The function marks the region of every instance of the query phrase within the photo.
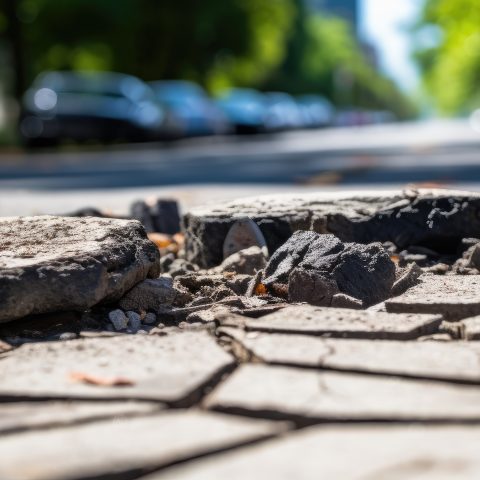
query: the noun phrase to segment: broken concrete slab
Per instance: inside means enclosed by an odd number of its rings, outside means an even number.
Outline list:
[[[57,428],[44,431],[10,435],[0,439],[0,478],[12,480],[58,480],[84,478],[133,478],[132,474],[139,476],[171,464],[230,448],[273,435],[285,429],[285,425],[197,411],[171,411],[164,414],[139,418],[97,422],[72,428]],[[24,460],[27,451],[28,461]]]
[[[139,222],[89,217],[81,218],[45,216],[33,217],[5,217],[0,219],[0,289],[2,293],[0,301],[0,323],[5,322],[29,315],[55,311],[84,310],[100,302],[117,300],[137,283],[148,277],[159,276],[159,253],[154,244],[147,239],[145,231]]]
[[[435,379],[462,383],[480,383],[480,365],[478,361],[480,354],[480,345],[475,342],[450,342],[437,341],[423,342],[339,339],[328,339],[302,335],[255,332],[246,332],[236,328],[224,328],[219,329],[220,334],[232,339],[235,345],[235,351],[244,357],[269,364],[357,372]]]
[[[207,480],[227,478],[231,480],[260,479],[290,480],[294,478],[301,480],[336,479],[349,480],[372,479],[417,479],[428,480],[475,479],[480,477],[480,460],[478,454],[478,440],[480,436],[480,428],[473,426],[412,426],[375,425],[371,426],[315,426],[257,445],[176,466],[164,472],[147,476],[143,480]]]
[[[13,351],[0,361],[0,398],[27,397],[102,399],[146,399],[162,401],[178,405],[190,404],[200,396],[204,387],[217,379],[234,364],[233,358],[222,349],[211,335],[204,331],[197,331],[162,335],[128,335],[111,337],[87,338],[62,342],[26,344]]]
[[[419,283],[397,297],[385,301],[385,305],[388,312],[397,313],[415,313],[442,314],[446,320],[456,320],[480,314],[480,275],[451,275],[443,276],[426,274],[420,277]]]
[[[417,380],[373,375],[330,372],[257,364],[244,364],[211,393],[205,402],[208,407],[223,412],[247,414],[258,417],[293,420],[302,425],[316,422],[329,421],[480,421],[480,391],[477,387],[422,380]]]
[[[129,401],[115,402],[87,402],[89,401],[61,402],[28,402],[0,403],[0,434],[17,433],[21,431],[71,425],[81,422],[101,420],[111,418],[117,419],[133,415],[148,414],[159,411],[163,408],[162,404],[151,402],[133,402]]]
[[[265,237],[270,253],[275,252],[296,230],[312,230],[319,233],[332,233],[345,242],[369,243],[391,241],[401,249],[413,245],[422,245],[438,250],[455,250],[463,238],[478,236],[480,229],[480,193],[449,190],[408,189],[403,191],[322,193],[266,196],[248,198],[211,206],[194,208],[183,217],[186,231],[186,258],[206,269],[221,264],[224,240],[230,228],[238,219],[248,217],[255,221]]]
[[[414,339],[420,336],[435,333],[442,320],[441,315],[397,314],[393,314],[381,312],[331,308],[306,305],[292,305],[276,312],[259,318],[245,318],[241,324],[236,317],[232,322],[228,317],[221,321],[223,326],[243,326],[246,330],[272,332],[283,332],[345,338],[404,340]]]

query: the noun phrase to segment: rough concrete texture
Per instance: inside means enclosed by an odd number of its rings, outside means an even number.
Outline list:
[[[270,253],[274,252],[297,230],[312,230],[319,233],[332,233],[345,242],[365,243],[390,241],[402,249],[411,245],[424,245],[440,251],[454,251],[462,238],[480,236],[480,194],[462,191],[447,190],[409,189],[411,190],[364,193],[324,193],[254,197],[216,205],[191,209],[184,218],[186,230],[186,251],[188,259],[206,268],[221,264],[223,243],[229,229],[236,220],[247,216],[256,222],[265,237]]]
[[[10,321],[27,315],[63,310],[84,310],[102,301],[112,301],[119,298],[136,284],[148,277],[156,277],[159,273],[159,253],[154,244],[147,239],[144,229],[138,221],[131,221],[94,218],[76,218],[45,216],[32,217],[13,217],[0,219],[0,290],[2,294],[0,300],[0,322]]]
[[[284,429],[283,425],[265,421],[257,421],[198,411],[172,411],[165,414],[137,418],[98,422],[70,428],[57,428],[39,432],[31,432],[0,438],[0,478],[7,480],[51,480],[109,478],[135,478],[144,473],[148,473],[163,466],[239,445],[269,436]]]
[[[278,311],[259,318],[245,318],[241,321],[239,315],[233,318],[225,317],[221,322],[223,326],[243,327],[247,330],[283,333],[294,333],[308,335],[325,336],[346,338],[404,340],[415,339],[422,335],[432,334],[436,332],[442,320],[441,315],[401,314],[393,314],[382,312],[316,307],[308,305],[299,305],[284,308]]]
[[[460,322],[460,326],[462,337],[468,340],[480,340],[480,315],[474,317],[466,318]]]
[[[271,257],[266,267],[262,283],[268,287],[277,283],[288,284],[289,300],[293,302],[304,302],[321,306],[330,306],[334,295],[340,292],[359,300],[367,307],[380,302],[389,296],[395,279],[395,265],[382,245],[377,243],[367,245],[352,243],[343,243],[333,235],[323,235],[309,231],[297,231]]]
[[[233,358],[216,344],[215,339],[204,331],[196,331],[157,336],[128,335],[102,338],[87,338],[63,342],[26,344],[9,353],[0,362],[0,397],[28,397],[73,398],[150,399],[179,404],[188,403],[199,395],[203,388],[233,365]]]
[[[242,250],[231,255],[224,260],[221,265],[213,270],[216,272],[234,272],[240,274],[254,275],[258,271],[264,268],[267,262],[265,254],[259,246],[252,246]]]
[[[456,320],[480,314],[480,275],[451,275],[447,276],[431,275],[422,275],[419,283],[397,297],[385,301],[386,311],[398,313],[419,313],[442,314],[447,320]]]
[[[480,389],[471,386],[457,385],[433,381],[408,379],[370,375],[318,371],[278,366],[270,366],[259,364],[247,364],[240,367],[207,398],[206,405],[217,410],[233,413],[243,413],[295,420],[302,424],[326,420],[347,421],[390,421],[480,420]]]
[[[218,479],[241,480],[249,479],[300,480],[336,479],[347,480],[456,480],[472,480],[480,477],[480,459],[478,455],[478,441],[480,437],[480,428],[472,426],[375,426],[315,426],[294,433],[288,437],[277,439],[210,458],[202,459],[175,467],[169,471],[145,477],[141,480],[207,480]]]
[[[133,402],[129,401],[115,402],[60,402],[32,402],[0,403],[0,434],[10,433],[43,428],[49,428],[67,425],[72,425],[81,422],[113,418],[117,419],[128,416],[153,413],[161,410],[163,405],[152,402]]]
[[[166,305],[171,305],[175,299],[177,292],[173,285],[173,279],[169,277],[161,277],[156,279],[147,279],[133,287],[119,302],[120,307],[126,310],[132,310],[136,311],[145,310],[151,310],[158,313]]]
[[[480,345],[476,342],[447,342],[431,341],[427,342],[338,339],[333,339],[301,335],[247,332],[237,328],[221,328],[221,334],[232,340],[237,348],[243,349],[244,358],[252,358],[265,363],[282,365],[356,372],[376,373],[434,379],[456,382],[480,383],[480,365],[478,361],[480,354]]]

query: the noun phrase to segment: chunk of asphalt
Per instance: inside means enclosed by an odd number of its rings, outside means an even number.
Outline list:
[[[395,265],[382,245],[378,243],[367,245],[341,242],[335,235],[322,235],[309,231],[296,231],[292,237],[273,254],[265,269],[263,284],[268,287],[277,284],[288,284],[288,294],[290,302],[306,302],[313,305],[330,306],[334,295],[341,293],[357,299],[366,306],[376,304],[389,297],[395,278]]]
[[[138,221],[109,219],[89,217],[81,218],[69,217],[39,216],[35,217],[12,217],[0,218],[0,323],[17,319],[32,314],[74,310],[83,311],[103,301],[115,301],[139,282],[148,277],[156,277],[159,273],[159,253],[154,244],[149,241],[143,228]]]
[[[420,336],[436,333],[442,320],[442,315],[403,314],[399,314],[362,310],[340,309],[324,307],[316,307],[308,305],[298,305],[284,308],[278,311],[259,318],[245,318],[242,324],[246,330],[282,333],[293,333],[317,336],[327,336],[341,338],[408,340],[414,339]],[[239,326],[238,320],[231,322],[228,317],[221,324],[225,326]]]
[[[475,192],[435,189],[408,189],[403,191],[328,193],[321,193],[265,196],[254,197],[192,209],[184,217],[187,259],[203,268],[210,268],[221,264],[224,242],[229,230],[239,217],[248,217],[256,223],[265,239],[271,255],[298,230],[312,230],[319,233],[332,233],[344,242],[370,243],[375,242],[392,242],[401,250],[413,245],[424,246],[442,253],[456,252],[463,238],[478,236],[480,229],[480,194]]]

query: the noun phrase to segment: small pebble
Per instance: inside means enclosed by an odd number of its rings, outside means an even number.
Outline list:
[[[128,319],[129,329],[135,332],[137,332],[141,327],[141,318],[139,314],[133,311],[128,311],[127,310],[126,315]]]
[[[109,319],[113,326],[116,331],[117,329],[117,331],[126,329],[128,324],[128,319],[124,312],[119,309],[115,309],[117,310],[110,311],[108,315]]]
[[[149,312],[147,312],[143,320],[143,323],[147,325],[151,325],[155,323],[157,319],[157,317],[155,313]]]
[[[143,329],[139,329],[136,333],[142,335],[147,335],[149,332]]]

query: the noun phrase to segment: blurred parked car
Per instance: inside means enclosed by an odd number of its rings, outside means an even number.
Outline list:
[[[267,105],[267,110],[268,114],[267,119],[267,123],[270,130],[284,130],[301,128],[304,127],[301,109],[292,96],[286,93],[280,92],[269,92],[265,94]]]
[[[184,81],[157,81],[150,84],[158,100],[168,107],[176,119],[184,136],[196,136],[218,134],[223,134],[229,132],[230,126],[227,118],[222,111],[207,95],[205,91],[198,85],[192,82]]]
[[[310,94],[312,95],[303,95],[297,98],[297,101],[301,111],[304,127],[311,128],[327,127],[333,123],[334,117],[334,108],[330,102],[325,98],[319,95]]]
[[[40,75],[24,95],[19,127],[21,135],[27,145],[52,145],[63,139],[82,141],[88,140],[111,141],[119,139],[130,141],[153,140],[172,136],[175,126],[168,117],[165,110],[157,101],[150,87],[138,78],[118,73],[91,73],[49,72]]]
[[[244,89],[238,88],[227,91],[218,99],[218,104],[222,109],[235,129],[237,133],[261,133],[268,130],[267,119],[267,107],[264,95],[253,89]]]

